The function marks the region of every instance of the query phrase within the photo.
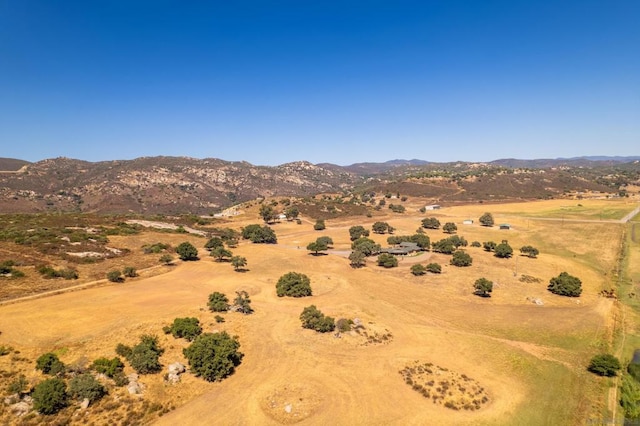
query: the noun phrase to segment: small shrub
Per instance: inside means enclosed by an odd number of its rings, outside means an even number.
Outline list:
[[[87,399],[91,402],[94,402],[102,398],[107,392],[104,386],[91,374],[81,374],[72,378],[69,382],[69,394],[75,398],[80,399]]]
[[[54,376],[63,373],[65,369],[65,366],[54,353],[49,352],[42,355],[36,360],[36,369],[41,371],[45,374],[48,374]]]
[[[117,375],[123,373],[124,365],[120,359],[121,358],[115,357],[113,359],[103,358],[95,359],[91,367],[98,373],[104,374],[108,377],[113,378]]]
[[[7,392],[11,395],[16,394],[20,395],[27,390],[28,382],[24,374],[20,374],[20,375],[8,384],[7,388]]]
[[[341,318],[336,321],[336,327],[339,331],[343,333],[348,332],[350,331],[353,324],[353,322],[351,319]]]
[[[123,275],[126,277],[131,277],[131,278],[139,276],[135,268],[131,266],[125,266],[123,270]]]
[[[172,256],[169,254],[164,254],[159,258],[159,262],[164,264],[167,265],[171,264],[173,261],[173,256]]]
[[[416,276],[420,276],[425,274],[427,270],[425,266],[420,264],[413,264],[410,269],[412,274]]]
[[[387,268],[397,267],[398,265],[398,261],[396,257],[394,255],[386,253],[383,253],[378,256],[377,263],[380,266]]]
[[[435,273],[437,274],[441,273],[441,265],[437,263],[430,263],[426,265],[426,270],[431,273]]]
[[[216,315],[214,318],[217,324],[218,323],[224,323],[225,321],[224,317],[220,316],[221,315]]]
[[[107,278],[110,282],[119,283],[124,281],[121,271],[117,270],[112,270],[107,273]]]

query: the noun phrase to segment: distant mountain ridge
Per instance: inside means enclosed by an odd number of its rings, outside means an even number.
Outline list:
[[[316,165],[306,161],[291,162],[275,166],[258,166],[245,162],[233,162],[212,158],[203,159],[158,156],[124,160],[90,162],[62,157],[30,163],[22,160],[0,158],[0,212],[85,211],[85,212],[163,214],[187,213],[208,214],[237,203],[261,197],[282,196],[308,196],[320,193],[347,193],[351,191],[401,192],[408,195],[426,197],[441,201],[460,202],[506,199],[524,199],[554,197],[570,191],[590,190],[615,192],[619,186],[634,179],[640,172],[639,157],[581,157],[569,159],[551,159],[529,160],[505,159],[484,163],[461,162],[439,163],[413,159],[409,160],[396,159],[382,163],[358,163],[346,166],[325,163]]]

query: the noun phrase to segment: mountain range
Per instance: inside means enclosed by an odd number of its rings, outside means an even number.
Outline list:
[[[62,157],[33,162],[0,157],[0,213],[74,211],[106,213],[176,214],[183,213],[210,214],[237,203],[261,197],[282,196],[304,197],[322,193],[347,193],[355,191],[383,192],[401,192],[406,195],[426,197],[438,202],[463,202],[556,197],[571,191],[618,192],[623,186],[640,180],[640,157],[585,157],[529,160],[503,159],[485,163],[461,162],[441,163],[418,160],[393,160],[382,163],[359,163],[346,166],[325,163],[317,164],[301,161],[272,166],[258,166],[245,162],[233,162],[210,158],[206,159],[158,156],[124,160],[90,162]]]

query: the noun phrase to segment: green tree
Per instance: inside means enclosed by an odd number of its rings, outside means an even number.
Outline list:
[[[434,252],[446,254],[452,254],[456,250],[456,246],[455,245],[451,240],[447,238],[448,239],[443,239],[436,242],[432,243],[432,249]]]
[[[66,385],[64,381],[58,378],[52,378],[43,381],[36,385],[32,394],[34,409],[40,413],[48,415],[56,413],[67,406],[67,398]]]
[[[127,358],[131,366],[137,373],[142,374],[156,373],[161,370],[161,365],[159,361],[159,357],[163,353],[163,349],[159,346],[157,337],[150,335],[142,335],[138,344],[131,348],[131,352]]]
[[[375,243],[374,241],[366,237],[362,237],[357,240],[353,242],[351,246],[352,250],[356,250],[362,252],[365,256],[369,256],[377,254],[380,250],[380,245]]]
[[[248,239],[254,243],[264,243],[273,244],[277,243],[276,233],[268,226],[262,226],[255,224],[249,225],[243,228],[242,232],[242,236],[244,239]]]
[[[602,376],[617,376],[617,371],[621,369],[621,365],[619,359],[613,355],[609,354],[600,354],[593,357],[590,361],[588,368],[589,371]]]
[[[378,265],[387,268],[397,267],[398,265],[398,261],[396,257],[394,255],[386,253],[382,253],[378,256],[377,263]]]
[[[486,212],[479,218],[479,222],[480,222],[482,226],[492,227],[494,224],[494,219],[491,213],[487,212]]]
[[[366,257],[364,253],[362,251],[358,250],[354,250],[349,254],[350,265],[355,268],[358,268],[366,265]]]
[[[202,333],[202,327],[201,327],[198,319],[194,317],[185,317],[183,318],[175,318],[173,323],[170,328],[171,334],[176,338],[183,338],[189,341],[193,341],[196,337]]]
[[[318,219],[314,225],[314,230],[316,230],[318,231],[326,229],[325,221],[322,219]]]
[[[227,260],[227,259],[232,257],[233,255],[231,251],[226,249],[223,247],[218,247],[213,249],[212,248],[210,255],[215,258],[217,262],[221,262]]]
[[[298,207],[294,206],[292,206],[287,208],[283,211],[286,217],[289,221],[297,219],[300,213]]]
[[[484,297],[490,297],[490,293],[492,292],[493,288],[493,282],[483,277],[476,280],[474,284],[475,294]]]
[[[427,270],[425,266],[420,264],[415,264],[411,266],[410,270],[412,274],[416,276],[420,276],[425,274]]]
[[[520,253],[524,255],[526,255],[531,258],[535,258],[539,255],[539,250],[533,246],[527,245],[520,248]]]
[[[455,266],[462,267],[466,267],[471,265],[472,263],[472,259],[470,255],[464,251],[463,250],[459,250],[455,252],[454,252],[451,260],[450,263]]]
[[[335,322],[333,318],[325,315],[317,309],[315,305],[311,305],[304,308],[300,316],[301,323],[303,328],[310,329],[320,332],[332,332],[335,328]]]
[[[331,237],[327,236],[321,236],[316,239],[317,242],[321,244],[324,244],[328,247],[326,248],[331,248],[331,247],[334,243]]]
[[[234,309],[238,312],[245,314],[249,314],[254,311],[250,304],[251,302],[249,295],[246,291],[242,290],[240,291],[236,291],[236,297],[234,300]]]
[[[240,271],[244,269],[244,268],[247,264],[247,260],[245,257],[239,256],[233,256],[231,259],[231,263],[236,271]]]
[[[306,248],[310,251],[313,252],[314,255],[318,255],[320,251],[327,251],[328,249],[327,245],[317,240],[316,241],[309,243]]]
[[[383,234],[387,232],[392,233],[389,230],[390,227],[388,223],[379,221],[373,224],[372,227],[373,232],[379,234]]]
[[[457,227],[455,223],[451,222],[447,222],[443,227],[443,231],[446,233],[451,234],[455,233],[457,231]]]
[[[439,229],[441,224],[439,220],[438,219],[434,217],[429,217],[431,218],[426,218],[422,220],[422,227],[426,229]]]
[[[187,359],[192,371],[196,376],[201,377],[207,381],[220,381],[233,373],[238,365],[240,365],[243,355],[239,350],[240,344],[236,337],[232,337],[224,331],[220,333],[204,333],[197,337],[189,347],[183,349],[183,354]]]
[[[187,242],[183,242],[176,248],[176,252],[182,261],[193,261],[198,260],[198,252],[196,248],[191,243]]]
[[[40,370],[45,374],[55,376],[65,372],[65,366],[63,362],[59,360],[58,356],[55,354],[50,352],[42,355],[36,360],[36,370]]]
[[[471,243],[471,247],[480,247],[482,246],[480,242],[476,241],[474,241]]]
[[[548,290],[555,294],[563,296],[574,297],[579,297],[582,291],[581,285],[581,281],[579,278],[570,275],[566,272],[562,272],[558,277],[553,277],[550,281],[548,286]]]
[[[441,272],[441,265],[437,263],[430,263],[426,265],[426,270],[431,273],[435,273],[440,274]]]
[[[205,243],[204,248],[208,251],[210,251],[216,248],[225,246],[223,241],[222,238],[215,236],[211,238]]]
[[[369,231],[362,226],[358,225],[359,226],[352,226],[349,230],[350,237],[351,241],[354,241],[362,237],[368,237],[369,235]]]
[[[117,270],[112,270],[107,273],[107,278],[110,282],[119,283],[124,281],[121,271]]]
[[[513,255],[513,251],[512,247],[508,244],[506,240],[505,240],[498,244],[495,248],[494,252],[494,256],[495,256],[499,258],[509,258]]]
[[[271,205],[263,205],[260,207],[259,214],[266,223],[271,223],[275,221],[278,216],[278,214]]]
[[[304,297],[312,295],[312,290],[310,284],[310,280],[308,276],[304,274],[295,272],[289,272],[280,277],[276,285],[277,295],[279,297],[287,296],[294,297]]]
[[[106,388],[91,374],[85,373],[73,377],[69,382],[69,394],[73,397],[82,400],[87,398],[90,402],[94,402],[102,398],[107,392]]]
[[[428,236],[424,234],[417,233],[410,237],[410,241],[415,243],[416,244],[423,250],[428,251],[430,248],[430,239]]]
[[[225,294],[219,292],[215,292],[209,295],[208,304],[210,311],[215,312],[226,312],[229,308],[229,300]]]

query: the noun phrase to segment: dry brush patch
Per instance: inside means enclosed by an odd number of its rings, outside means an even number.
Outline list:
[[[406,384],[412,387],[412,389],[420,393],[427,399],[431,399],[434,404],[439,404],[454,410],[478,410],[490,401],[487,392],[476,380],[467,376],[433,364],[428,362],[415,361],[414,364],[410,365],[399,371]]]

